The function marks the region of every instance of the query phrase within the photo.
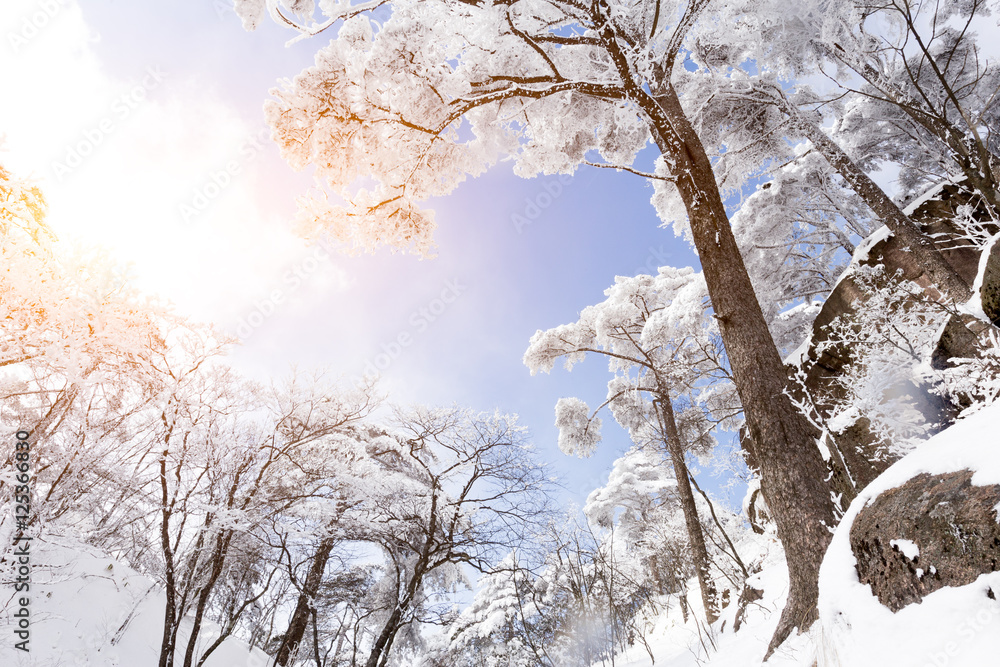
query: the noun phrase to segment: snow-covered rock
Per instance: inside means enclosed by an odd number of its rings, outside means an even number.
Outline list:
[[[887,470],[860,493],[850,506],[835,533],[822,566],[820,576],[820,667],[883,667],[887,665],[922,667],[943,667],[947,665],[966,667],[997,665],[996,637],[1000,636],[1000,571],[985,573],[967,585],[941,588],[927,595],[918,603],[909,604],[894,613],[880,602],[868,585],[860,582],[850,541],[851,528],[860,512],[883,493],[901,486],[921,474],[944,475],[965,470],[972,471],[971,483],[976,486],[1000,485],[1000,446],[996,435],[1000,422],[1000,403],[986,408],[933,437]]]
[[[1000,529],[995,508],[1000,502],[1000,486],[972,485],[973,471],[964,470],[936,475],[924,473],[912,478],[903,485],[883,493],[863,508],[854,521],[850,534],[851,549],[856,559],[860,582],[869,584],[881,603],[893,611],[898,611],[911,604],[920,603],[928,594],[945,587],[958,587],[973,583],[980,575],[995,571],[1000,553]]]

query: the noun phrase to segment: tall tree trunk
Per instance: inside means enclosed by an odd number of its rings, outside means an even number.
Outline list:
[[[762,489],[774,517],[785,553],[789,575],[789,596],[768,650],[768,656],[796,628],[806,630],[817,617],[818,571],[835,523],[833,504],[825,481],[827,469],[816,442],[819,434],[793,406],[787,394],[788,376],[772,339],[725,212],[709,158],[681,106],[675,90],[668,81],[654,98],[637,86],[628,91],[647,115],[654,140],[672,167],[678,190],[687,209],[694,242],[698,251],[711,300],[744,410],[749,432],[760,467]]]
[[[420,557],[408,582],[403,596],[394,607],[375,642],[372,648],[367,661],[365,667],[378,667],[386,662],[395,637],[399,630],[404,625],[403,620],[404,612],[410,611],[427,570],[431,541],[430,537]]]
[[[404,599],[394,607],[381,632],[371,650],[367,661],[365,667],[378,667],[383,654],[387,654],[390,649],[395,636],[401,626],[403,608],[404,602],[408,607],[409,601]]]
[[[159,478],[161,490],[161,518],[160,537],[165,569],[165,587],[166,601],[158,667],[172,667],[176,640],[176,629],[179,622],[177,609],[174,553],[170,538],[170,523],[172,516],[172,506],[169,495],[169,484],[167,478],[167,460],[170,450],[170,440],[174,427],[173,422],[169,422],[165,413],[160,416],[167,429],[164,439],[164,447],[159,460]]]
[[[853,160],[815,123],[802,117],[801,112],[790,103],[786,103],[786,109],[796,127],[806,136],[825,159],[850,185],[872,211],[916,256],[935,284],[957,302],[966,302],[971,295],[970,287],[965,281],[945,259],[930,237],[923,233],[917,226]]]
[[[648,567],[652,575],[656,588],[655,590],[658,595],[662,595],[667,592],[665,584],[660,570],[660,566],[655,552],[649,559],[649,563]]]
[[[307,628],[314,601],[319,589],[326,566],[336,540],[332,537],[327,537],[321,543],[312,560],[311,566],[299,595],[296,607],[289,621],[289,625],[275,658],[275,665],[286,666],[296,653]]]
[[[158,667],[172,667],[175,638],[175,628],[177,623],[176,614],[176,591],[174,577],[173,561],[169,537],[169,526],[170,512],[164,509],[161,527],[161,545],[163,549],[165,558],[165,587],[166,601]]]
[[[671,459],[691,548],[692,556],[708,623],[714,623],[718,618],[718,606],[717,591],[710,577],[709,559],[691,485],[688,478],[688,471],[684,458],[684,448],[678,432],[670,396],[666,391],[660,391],[660,398],[657,402],[662,419],[666,437],[666,442]]]
[[[332,664],[339,665],[339,657],[347,632],[347,619],[349,618],[350,608],[345,609],[345,615],[338,630],[336,641],[333,651]]]

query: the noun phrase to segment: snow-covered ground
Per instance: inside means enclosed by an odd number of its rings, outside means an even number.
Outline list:
[[[736,609],[735,601],[724,610],[719,620],[710,627],[705,627],[700,599],[697,594],[689,595],[692,613],[686,624],[676,602],[656,619],[646,638],[650,652],[639,644],[616,658],[615,667],[728,667],[748,667],[761,664],[787,595],[787,573],[783,554],[774,534],[769,534],[746,539],[738,545],[742,555],[751,559],[763,559],[761,571],[751,577],[751,584],[764,591],[764,597],[748,607],[741,629],[735,634],[732,630]],[[812,667],[815,662],[815,643],[812,634],[792,637],[767,663],[769,667]],[[689,589],[697,592],[697,582],[692,578]]]
[[[4,636],[0,644],[0,664],[4,667],[144,667],[158,664],[165,595],[151,580],[93,548],[67,536],[43,536],[32,544],[33,571],[30,592],[30,653],[14,649],[13,618],[9,615],[17,609],[17,596],[12,585],[3,586],[12,594],[4,597]],[[250,651],[240,640],[228,639],[205,661],[205,667],[264,667],[269,664],[267,655],[258,650]],[[218,627],[209,623],[202,631],[202,646],[207,647],[218,635]],[[189,626],[182,625],[180,645],[185,646]]]

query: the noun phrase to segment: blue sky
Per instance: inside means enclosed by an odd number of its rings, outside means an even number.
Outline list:
[[[606,414],[605,441],[593,458],[583,463],[557,451],[553,407],[560,396],[579,396],[595,407],[603,400],[609,373],[599,358],[565,371],[531,377],[520,360],[533,332],[575,320],[581,309],[600,300],[615,276],[651,272],[660,264],[697,265],[687,244],[662,227],[649,201],[653,188],[634,175],[584,168],[571,177],[517,178],[505,163],[433,204],[438,216],[438,258],[429,261],[383,251],[373,256],[329,257],[321,249],[309,248],[289,231],[295,199],[312,184],[308,174],[294,174],[265,139],[262,104],[279,79],[295,77],[330,38],[322,35],[287,48],[283,44],[294,35],[266,22],[254,33],[246,33],[227,2],[132,3],[97,1],[51,3],[18,1],[4,11],[3,71],[19,73],[8,85],[18,94],[0,100],[0,132],[7,132],[6,165],[37,177],[52,203],[52,221],[62,236],[109,246],[118,257],[133,264],[137,283],[174,301],[180,311],[235,333],[243,322],[244,345],[233,354],[234,363],[261,380],[299,369],[327,367],[333,375],[358,376],[369,362],[379,363],[390,400],[404,403],[459,404],[478,409],[516,412],[531,430],[541,455],[565,481],[571,499],[579,503],[605,479],[612,461],[628,447],[627,438]],[[104,119],[114,126],[71,173],[55,174],[74,146],[85,148]],[[716,486],[704,473],[704,486]]]

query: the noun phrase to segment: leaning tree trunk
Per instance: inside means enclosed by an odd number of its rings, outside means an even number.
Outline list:
[[[199,590],[192,626],[184,656],[183,667],[194,667],[194,654],[196,649],[208,602],[216,584],[223,571],[231,542],[234,535],[233,531],[222,531],[216,538],[211,560],[211,569],[207,579]]]
[[[667,445],[673,466],[677,487],[691,548],[693,563],[695,567],[708,623],[714,623],[718,618],[718,606],[717,591],[710,575],[709,560],[703,532],[688,475],[688,471],[684,458],[684,448],[680,439],[670,398],[666,392],[661,392],[661,399],[656,402],[660,407]]]
[[[365,667],[378,667],[385,662],[396,635],[403,625],[403,611],[408,610],[415,596],[416,586],[416,577],[410,581],[405,597],[397,603],[392,610],[389,617],[385,623],[371,650]]]
[[[821,48],[828,56],[845,64],[856,72],[883,95],[883,99],[895,105],[915,123],[943,143],[953,153],[952,158],[972,187],[978,191],[993,209],[1000,209],[1000,185],[993,170],[996,157],[972,126],[969,132],[964,131],[948,118],[945,112],[927,108],[887,79],[872,66],[837,44],[820,43]],[[965,115],[957,99],[952,98],[955,108]]]
[[[319,590],[320,583],[335,542],[334,537],[327,537],[321,543],[312,560],[311,566],[299,595],[296,607],[289,622],[289,625],[275,658],[275,665],[286,666],[296,654],[309,622],[315,598]]]
[[[970,287],[965,281],[945,259],[930,237],[920,231],[916,225],[854,161],[816,124],[802,117],[797,108],[787,103],[786,108],[797,128],[806,136],[825,159],[850,185],[872,211],[914,254],[937,286],[956,302],[966,302],[971,295]]]
[[[647,116],[654,139],[666,159],[671,163],[676,185],[686,207],[694,242],[699,254],[710,297],[730,361],[733,376],[745,413],[748,429],[760,467],[762,489],[773,515],[786,556],[789,578],[788,600],[768,649],[768,656],[794,629],[806,630],[817,617],[818,571],[835,523],[833,504],[825,481],[827,469],[816,442],[818,433],[794,407],[787,393],[788,376],[772,339],[725,212],[709,158],[681,106],[675,90],[668,82],[655,99],[636,85],[629,92]]]

